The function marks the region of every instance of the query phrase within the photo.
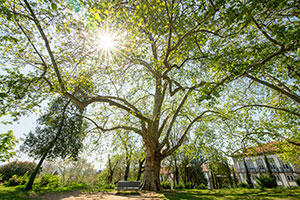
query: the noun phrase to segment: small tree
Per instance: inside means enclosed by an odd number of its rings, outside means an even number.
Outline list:
[[[83,146],[83,140],[84,136],[83,127],[83,110],[79,109],[77,106],[73,105],[70,101],[60,97],[54,100],[50,105],[49,109],[46,114],[42,115],[38,120],[38,125],[36,128],[35,133],[30,132],[27,136],[21,149],[25,152],[29,153],[29,155],[40,159],[40,160],[35,169],[31,175],[28,183],[25,190],[31,190],[35,178],[39,169],[43,162],[46,158],[51,159],[59,157],[63,158],[70,157],[77,160],[79,153]]]

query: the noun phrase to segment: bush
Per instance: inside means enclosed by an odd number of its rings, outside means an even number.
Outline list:
[[[171,189],[171,184],[169,180],[167,180],[162,182],[161,181],[161,186],[165,189]]]
[[[40,187],[50,187],[54,188],[59,186],[60,185],[60,181],[58,176],[56,175],[51,175],[50,173],[46,173],[48,174],[44,174],[40,179],[39,184]]]
[[[176,188],[174,189],[184,189],[185,187],[184,183],[180,183],[174,187]]]
[[[33,171],[35,167],[35,163],[31,162],[23,162],[15,161],[10,163],[9,163],[0,167],[0,174],[2,174],[3,181],[8,181],[13,175],[22,176],[26,174],[26,172],[29,174]]]
[[[258,185],[262,188],[274,188],[278,186],[276,181],[275,177],[263,176],[263,175],[259,177],[257,177],[257,181]]]
[[[295,181],[300,188],[300,177],[297,177],[295,180]]]
[[[202,183],[198,185],[197,188],[198,189],[207,189],[207,185],[206,185]]]
[[[13,175],[9,180],[4,182],[4,185],[9,186],[15,186],[22,185],[26,184],[26,180],[25,178],[21,176]]]
[[[239,183],[237,187],[240,188],[250,188],[250,186],[246,183]]]
[[[185,189],[192,189],[192,184],[190,182],[186,182],[188,183],[185,183]]]

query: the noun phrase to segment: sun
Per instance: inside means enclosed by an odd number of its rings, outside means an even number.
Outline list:
[[[108,32],[104,32],[106,33],[99,34],[99,46],[100,50],[101,50],[109,52],[113,51],[116,47],[116,39],[114,35],[114,34]]]

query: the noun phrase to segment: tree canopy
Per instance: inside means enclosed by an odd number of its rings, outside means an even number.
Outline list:
[[[131,1],[54,1],[50,4],[46,1],[8,1],[1,1],[1,38],[0,48],[3,53],[1,60],[4,64],[5,75],[0,76],[1,81],[5,80],[5,84],[1,88],[1,112],[16,116],[35,106],[50,93],[62,95],[78,106],[89,110],[87,119],[100,131],[107,132],[123,129],[133,132],[142,137],[145,151],[145,172],[143,189],[152,190],[160,190],[159,172],[161,161],[173,153],[181,146],[188,135],[194,132],[204,118],[214,116],[224,117],[222,110],[222,101],[231,101],[223,90],[232,82],[246,77],[264,85],[267,79],[278,85],[280,76],[284,79],[283,83],[297,85],[297,65],[299,58],[299,7],[296,1],[264,1],[251,0],[247,1],[223,0],[183,1],[179,0],[165,1],[160,0],[146,1],[141,0]],[[110,34],[114,47],[106,49],[99,43],[104,34]],[[296,101],[294,97],[298,93],[281,84],[281,93]],[[170,141],[174,134],[178,136],[176,141]]]

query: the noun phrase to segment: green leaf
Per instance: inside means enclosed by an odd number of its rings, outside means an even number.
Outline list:
[[[56,11],[57,11],[57,8],[58,10],[57,4],[53,3],[51,3],[51,8]]]

